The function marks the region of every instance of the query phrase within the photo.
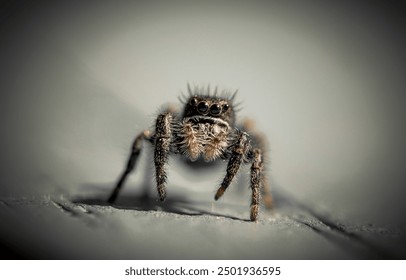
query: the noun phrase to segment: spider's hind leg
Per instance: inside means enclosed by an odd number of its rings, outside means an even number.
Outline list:
[[[138,135],[135,139],[131,147],[131,153],[128,160],[126,167],[115,187],[108,199],[108,203],[114,203],[117,198],[118,195],[128,176],[133,170],[138,159],[141,151],[142,149],[142,144],[143,140],[153,141],[152,140],[152,139],[150,131],[146,130]]]

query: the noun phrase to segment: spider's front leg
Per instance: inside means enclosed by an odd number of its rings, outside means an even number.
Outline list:
[[[260,149],[256,148],[252,149],[249,140],[247,132],[239,132],[238,139],[234,146],[232,151],[232,155],[229,161],[227,168],[227,172],[225,177],[222,183],[215,196],[215,200],[218,200],[224,193],[230,184],[232,180],[237,173],[241,164],[246,156],[252,162],[251,169],[251,185],[252,193],[251,197],[250,216],[251,221],[256,221],[258,216],[260,200],[260,192],[262,179],[261,174],[263,166],[262,154]]]
[[[215,196],[215,200],[218,200],[224,193],[230,184],[232,180],[237,173],[242,162],[249,149],[249,143],[248,134],[239,130],[236,143],[233,145],[232,154],[230,158],[227,166],[226,175],[222,183]]]
[[[156,124],[155,144],[154,157],[154,161],[156,173],[156,180],[158,193],[161,201],[164,201],[166,197],[166,183],[167,177],[166,173],[165,166],[168,160],[172,138],[172,126],[173,116],[171,112],[167,112],[161,114],[157,117]]]

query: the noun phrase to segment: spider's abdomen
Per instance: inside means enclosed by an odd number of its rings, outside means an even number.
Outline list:
[[[228,126],[224,126],[216,123],[196,123],[189,120],[183,120],[176,129],[175,133],[178,140],[176,145],[179,153],[185,156],[193,162],[201,157],[205,162],[216,160],[224,154],[229,145],[228,140],[229,130],[230,130]]]

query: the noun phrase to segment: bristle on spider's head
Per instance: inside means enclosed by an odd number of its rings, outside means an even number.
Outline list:
[[[213,90],[210,85],[204,86],[200,86],[194,85],[192,89],[191,83],[187,83],[187,95],[182,92],[180,98],[179,98],[182,103],[183,103],[187,102],[190,98],[194,96],[198,96],[210,98],[217,98],[226,99],[230,101],[231,102],[233,102],[235,98],[238,91],[238,90],[233,91],[227,90],[222,89],[220,92],[218,86],[215,86]]]

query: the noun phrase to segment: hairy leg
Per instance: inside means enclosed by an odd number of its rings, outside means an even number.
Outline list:
[[[138,135],[135,139],[131,147],[131,151],[126,167],[124,171],[120,177],[113,191],[110,195],[108,199],[108,203],[114,203],[117,198],[117,197],[129,174],[132,172],[139,157],[139,155],[142,149],[142,143],[144,139],[146,140],[150,140],[150,132],[148,131],[144,131],[144,132]]]
[[[268,176],[265,175],[267,174],[263,174],[261,177],[262,181],[261,186],[262,184],[262,199],[264,204],[266,208],[270,209],[273,208],[273,199],[272,195]]]
[[[261,151],[258,149],[254,149],[253,152],[253,162],[251,168],[251,185],[252,193],[251,200],[250,213],[250,217],[251,221],[256,221],[258,216],[260,199],[261,178],[262,166],[262,158]]]
[[[244,158],[247,153],[249,145],[248,134],[244,132],[239,132],[237,139],[237,141],[234,145],[230,159],[227,168],[225,177],[222,183],[215,196],[215,200],[218,200],[224,193],[230,184],[232,180],[237,173],[242,162]]]
[[[269,163],[269,143],[266,135],[257,130],[255,126],[255,122],[250,119],[245,119],[242,123],[242,129],[248,132],[252,138],[253,146],[257,147],[261,150],[262,160],[262,166],[263,164],[261,179],[261,194],[263,203],[267,209],[271,209],[273,206],[273,201],[269,179],[268,173],[267,171],[267,167]]]
[[[158,193],[161,201],[165,200],[166,196],[166,183],[167,177],[165,167],[166,163],[167,165],[170,148],[172,132],[172,120],[173,118],[171,112],[167,112],[159,115],[156,121],[155,149],[154,152],[154,159],[156,175],[156,180]]]

